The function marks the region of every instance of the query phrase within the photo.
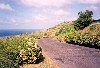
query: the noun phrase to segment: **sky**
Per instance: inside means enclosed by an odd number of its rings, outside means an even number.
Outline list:
[[[46,29],[54,26],[64,21],[72,21],[77,19],[78,17],[78,12],[82,11],[89,10],[93,11],[94,15],[93,16],[94,19],[100,19],[100,0],[0,0],[0,29]]]

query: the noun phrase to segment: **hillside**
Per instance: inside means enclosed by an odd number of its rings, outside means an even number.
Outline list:
[[[67,42],[68,43],[69,42],[79,44],[83,44],[86,45],[84,44],[89,45],[95,44],[92,46],[97,45],[94,43],[98,41],[98,45],[97,43],[98,47],[100,44],[99,42],[100,38],[100,22],[96,22],[95,24],[95,22],[90,25],[86,27],[82,30],[78,30],[78,31],[74,29],[74,24],[73,26],[74,23],[73,22],[69,23],[65,22],[67,23],[64,23],[64,25],[60,24],[64,27],[61,27],[60,29],[58,28],[59,29],[55,28],[57,31],[55,34],[55,36],[59,41],[63,42]],[[57,26],[59,27],[59,25]],[[65,25],[67,26],[64,26]],[[85,42],[87,43],[84,43]]]

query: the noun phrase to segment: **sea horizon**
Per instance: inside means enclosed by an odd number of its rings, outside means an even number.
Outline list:
[[[29,33],[34,32],[41,30],[42,29],[0,29],[0,37],[9,36],[17,35],[25,33]]]

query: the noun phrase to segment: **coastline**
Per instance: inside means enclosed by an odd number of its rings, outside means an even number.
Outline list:
[[[26,33],[30,33],[35,32],[41,30],[39,29],[0,29],[0,37],[13,36],[22,34]]]

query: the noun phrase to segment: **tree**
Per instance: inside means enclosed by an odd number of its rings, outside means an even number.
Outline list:
[[[79,18],[75,21],[74,26],[75,29],[77,30],[82,29],[88,26],[92,23],[93,19],[92,18],[93,12],[88,10],[84,11],[86,12],[82,12],[82,11],[78,13]]]

